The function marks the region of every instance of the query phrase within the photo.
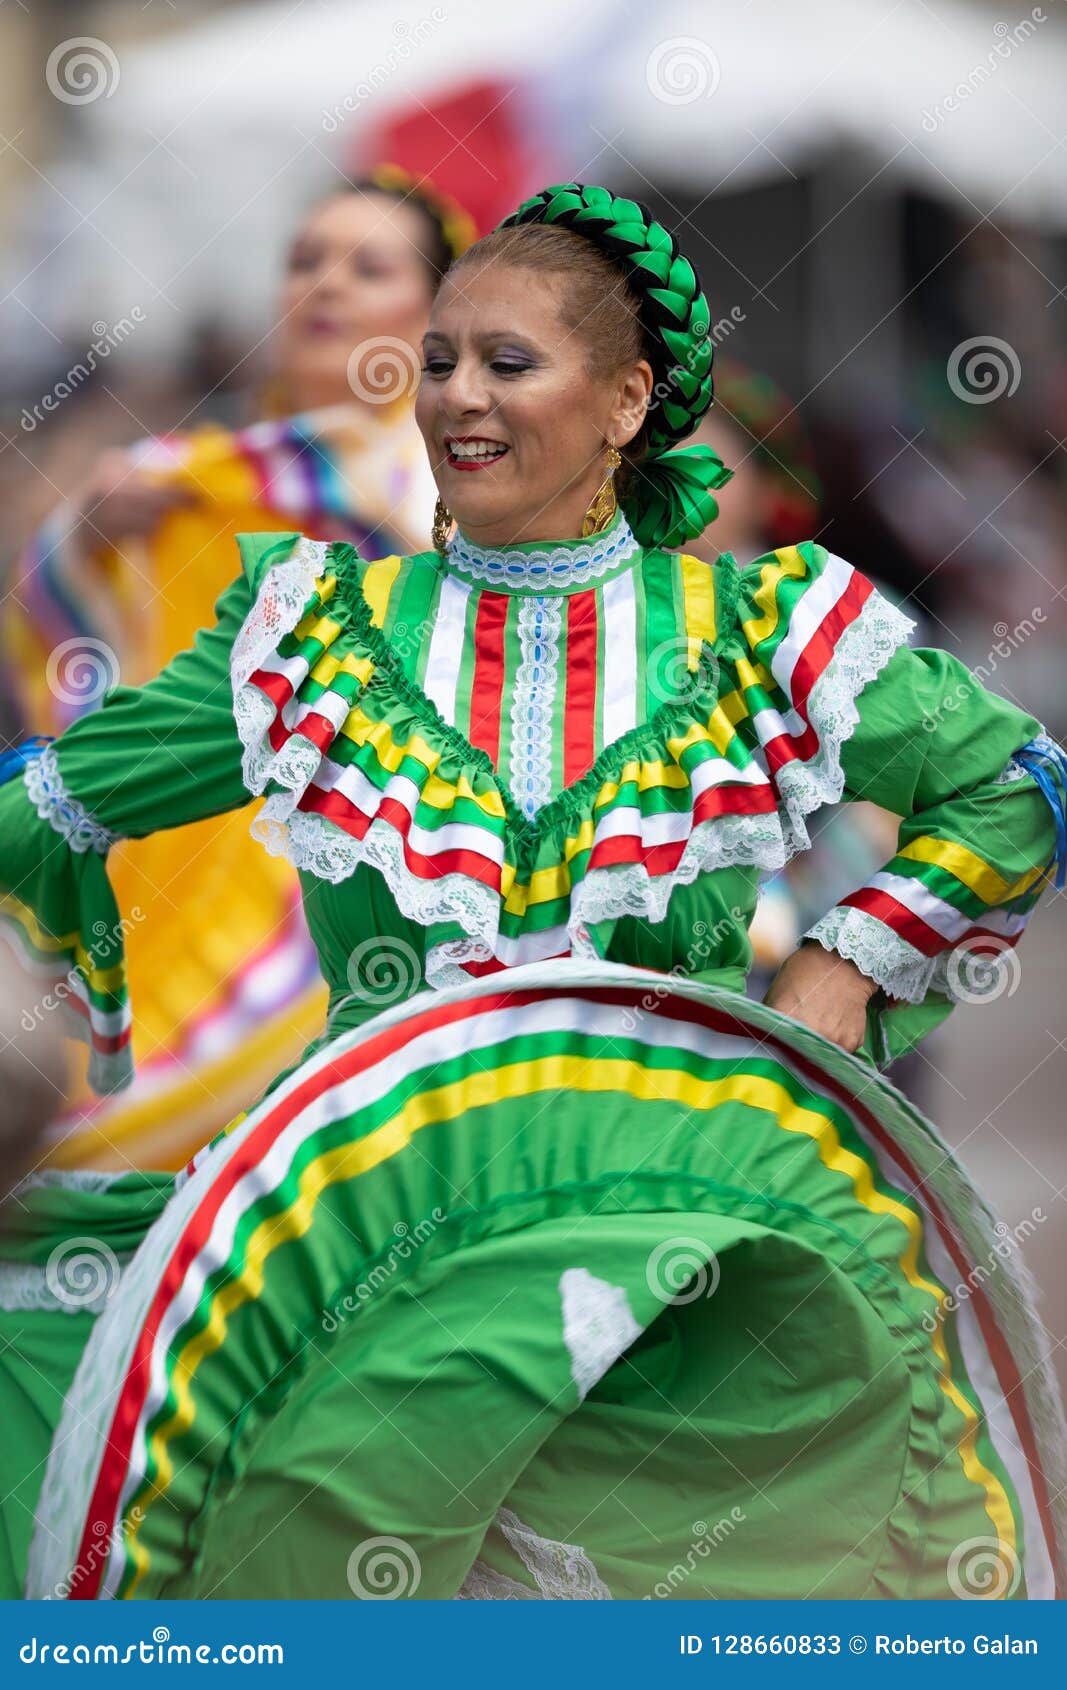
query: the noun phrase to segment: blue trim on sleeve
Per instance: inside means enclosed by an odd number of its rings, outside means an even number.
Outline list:
[[[29,762],[40,756],[47,745],[52,742],[52,736],[33,736],[0,753],[0,786],[15,778],[26,766]]]
[[[1056,867],[1055,888],[1062,891],[1067,883],[1067,751],[1048,735],[1043,732],[1017,751],[1012,761],[1026,770],[1034,779],[1051,810],[1056,832],[1055,853],[1046,868]]]

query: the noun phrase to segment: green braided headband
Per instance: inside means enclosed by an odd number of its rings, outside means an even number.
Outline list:
[[[649,452],[636,469],[623,500],[624,512],[642,546],[673,547],[702,532],[719,512],[712,492],[733,477],[720,458],[708,445],[671,450],[690,435],[713,402],[710,310],[691,262],[680,252],[674,236],[641,203],[620,197],[601,187],[571,182],[545,188],[501,222],[500,228],[530,223],[559,224],[593,241],[602,251],[625,264],[627,277],[639,301],[640,318],[653,348],[654,393],[649,415]]]

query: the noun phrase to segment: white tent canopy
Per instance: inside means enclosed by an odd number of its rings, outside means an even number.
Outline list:
[[[877,144],[933,189],[975,195],[986,207],[1006,195],[1014,215],[1067,222],[1067,172],[1060,151],[1067,72],[1067,6],[1052,0],[1005,22],[994,12],[953,0],[811,0],[791,8],[775,0],[672,0],[639,9],[610,0],[585,0],[577,30],[571,0],[542,0],[530,10],[479,0],[429,7],[420,0],[340,0],[311,9],[283,0],[267,0],[250,13],[245,7],[131,55],[123,68],[122,97],[101,106],[100,119],[119,145],[125,129],[142,145],[147,131],[180,133],[183,148],[192,130],[221,148],[230,136],[266,138],[276,124],[310,130],[329,112],[355,127],[373,103],[375,113],[422,98],[474,73],[509,78],[557,74],[579,108],[568,115],[575,131],[619,133],[618,147],[640,170],[712,185],[711,174],[743,187],[835,138]]]
[[[774,175],[828,145],[860,142],[874,156],[936,195],[971,197],[984,213],[1001,201],[1003,216],[1067,226],[1067,172],[1062,115],[1067,79],[1067,6],[1056,0],[1001,22],[996,13],[952,0],[810,0],[792,8],[770,0],[725,4],[673,0],[649,10],[638,32],[620,41],[610,67],[623,148],[649,176],[688,182],[706,192],[718,183],[735,189]]]
[[[1067,6],[1054,0],[1013,22],[951,0],[812,0],[793,8],[772,0],[671,0],[649,7],[588,0],[578,16],[572,0],[542,0],[533,8],[502,6],[499,1],[325,0],[314,7],[264,0],[124,52],[112,95],[71,109],[75,157],[48,170],[62,200],[39,186],[26,244],[9,250],[8,287],[57,335],[82,345],[94,320],[114,321],[139,306],[145,319],[123,355],[158,355],[183,342],[198,315],[218,317],[252,340],[269,324],[281,247],[294,221],[368,121],[457,87],[473,74],[533,90],[561,173],[641,189],[642,181],[708,195],[783,177],[829,147],[860,147],[882,189],[896,175],[1001,219],[1067,227],[1067,189],[1061,111],[1067,80]],[[49,354],[26,313],[11,299],[3,309],[26,361]]]

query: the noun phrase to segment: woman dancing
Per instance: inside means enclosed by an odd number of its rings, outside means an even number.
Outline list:
[[[710,313],[690,261],[641,204],[571,182],[534,196],[450,269],[431,313],[417,415],[441,494],[431,550],[382,562],[296,532],[240,535],[241,571],[190,648],[141,689],[119,688],[0,791],[1,871],[28,947],[73,970],[101,1084],[127,1077],[129,1006],[120,970],[94,971],[93,932],[121,921],[105,872],[110,844],[266,799],[255,834],[298,869],[332,1008],[321,1042],[179,1176],[24,1181],[12,1210],[7,1283],[23,1297],[0,1346],[10,1583],[34,1596],[813,1597],[1052,1595],[1061,1543],[1062,1420],[1041,1328],[987,1209],[934,1131],[875,1067],[948,1014],[977,951],[1009,957],[1064,841],[1061,755],[1034,717],[987,693],[951,655],[907,646],[908,621],[844,560],[809,541],[739,565],[668,552],[706,527],[728,472],[708,446],[676,450],[712,402]],[[895,857],[822,922],[777,975],[771,1008],[743,997],[758,875],[807,845],[807,817],[839,797],[869,797],[904,817]]]
[[[413,413],[419,342],[439,278],[476,232],[458,207],[392,165],[326,193],[308,213],[289,244],[273,346],[275,369],[268,398],[273,417],[234,432],[215,423],[105,453],[82,488],[45,523],[15,567],[5,614],[6,670],[26,732],[53,734],[98,704],[107,685],[145,681],[188,645],[232,575],[235,533],[297,526],[306,536],[347,540],[367,559],[416,549],[432,516],[435,489]],[[124,1096],[95,1100],[83,1076],[52,1129],[51,1161],[66,1166],[178,1168],[311,1039],[323,1020],[324,995],[293,875],[250,842],[244,817],[203,821],[114,853],[111,869],[116,895],[129,920],[126,962],[139,1007],[134,1036],[139,1082]],[[201,919],[191,931],[187,913],[195,906]]]

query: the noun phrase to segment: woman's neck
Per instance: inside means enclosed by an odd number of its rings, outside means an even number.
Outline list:
[[[466,537],[480,547],[491,549],[514,545],[538,543],[548,544],[573,541],[582,538],[582,530],[589,501],[586,496],[579,500],[556,504],[517,523],[502,519],[480,525],[463,522],[459,524]]]
[[[568,533],[544,532],[545,524],[536,523],[536,532],[530,533],[509,528],[506,538],[483,538],[463,524],[457,523],[458,537],[467,547],[486,555],[490,555],[541,547],[595,547],[599,541],[610,542],[630,532],[621,509],[617,507],[610,520],[593,534],[581,535],[580,521],[576,530]],[[494,525],[493,533],[500,532],[500,525]]]

